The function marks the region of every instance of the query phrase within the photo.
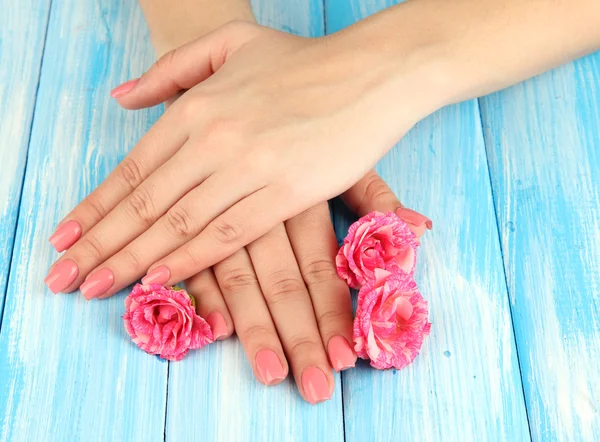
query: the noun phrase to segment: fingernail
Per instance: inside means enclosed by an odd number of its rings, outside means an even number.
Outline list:
[[[152,270],[141,280],[143,285],[152,284],[156,284],[163,285],[169,280],[171,276],[169,268],[164,265],[162,265]]]
[[[278,383],[285,379],[285,372],[284,368],[275,352],[269,349],[264,349],[257,352],[255,360],[257,369],[264,383],[270,386]]]
[[[313,405],[330,399],[330,389],[328,381],[323,371],[316,367],[310,367],[305,369],[302,375],[302,384],[304,392],[309,402]]]
[[[352,348],[346,339],[342,336],[335,336],[329,340],[328,347],[329,358],[334,369],[339,372],[355,366],[356,360],[357,358]]]
[[[44,281],[45,283],[52,292],[56,294],[67,288],[77,278],[79,271],[78,266],[71,260],[67,259],[62,261],[52,268]]]
[[[228,335],[228,330],[226,322],[222,314],[215,311],[210,314],[206,319],[207,322],[211,328],[213,335],[213,340],[218,340],[226,338]]]
[[[413,210],[406,208],[402,207],[395,210],[397,216],[407,223],[418,238],[424,234],[426,229],[432,230],[432,221],[425,216]]]
[[[49,239],[50,242],[56,250],[56,251],[60,253],[67,249],[71,246],[80,238],[82,231],[81,225],[75,220],[71,220],[60,225],[55,232]]]
[[[111,97],[114,98],[118,98],[130,92],[138,83],[140,79],[139,78],[137,79],[133,79],[126,82],[113,89],[110,93]]]
[[[114,274],[110,269],[104,268],[91,275],[80,287],[80,289],[86,299],[89,300],[96,298],[103,294],[111,288],[114,283]]]

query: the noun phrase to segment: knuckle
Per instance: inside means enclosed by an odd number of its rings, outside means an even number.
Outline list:
[[[329,310],[317,315],[317,321],[320,329],[331,329],[340,324],[346,325],[351,319],[349,313],[344,311],[338,310]]]
[[[225,220],[221,219],[216,219],[211,223],[212,227],[212,234],[219,243],[223,245],[231,245],[236,243],[243,237],[243,232],[241,228],[237,225]]]
[[[133,249],[129,247],[125,247],[122,251],[124,257],[127,262],[132,268],[136,269],[140,269],[144,268],[143,263],[142,257],[140,256],[139,252],[137,252]]]
[[[228,271],[221,280],[220,283],[224,291],[230,292],[243,291],[252,288],[258,287],[258,283],[256,275],[251,271],[246,270],[239,268],[235,268]]]
[[[137,160],[127,157],[122,162],[118,170],[118,176],[122,184],[126,185],[130,190],[134,190],[143,180],[142,168],[141,167]]]
[[[258,343],[266,341],[270,335],[274,334],[269,328],[264,325],[258,324],[254,324],[240,330],[238,330],[241,339],[248,343]]]
[[[276,274],[271,277],[272,282],[270,283],[267,297],[272,305],[277,304],[285,304],[298,298],[302,293],[306,291],[306,288],[303,282],[298,278],[293,276],[282,274]]]
[[[193,222],[186,209],[180,206],[175,206],[168,211],[166,215],[166,221],[167,227],[171,233],[173,233],[176,237],[185,239],[190,237],[193,233]]]
[[[100,241],[94,235],[88,234],[82,238],[80,246],[83,253],[87,257],[98,259],[104,257],[104,250],[102,246]]]
[[[98,198],[91,194],[86,198],[85,202],[86,210],[92,211],[95,215],[95,219],[99,220],[105,217],[108,213],[108,211]]]
[[[322,346],[321,346],[314,340],[306,336],[299,336],[290,338],[289,347],[289,354],[294,355],[313,355],[322,350]]]
[[[176,48],[169,51],[163,55],[157,60],[155,65],[157,70],[160,73],[167,73],[170,71],[169,67],[172,66],[176,55],[178,51]]]
[[[303,277],[307,284],[316,284],[338,280],[337,270],[333,262],[327,259],[317,259],[311,261],[302,267],[302,271]]]
[[[186,94],[181,99],[176,102],[176,108],[178,113],[178,117],[181,121],[192,124],[193,122],[197,121],[199,110],[199,99],[203,101],[198,95],[194,95],[193,99],[190,99],[190,96]]]
[[[135,190],[126,201],[126,211],[134,221],[140,222],[144,225],[148,227],[153,224],[154,218],[154,210],[151,197],[148,191],[142,187]]]
[[[202,269],[202,263],[201,259],[197,254],[194,248],[188,245],[184,247],[183,246],[182,250],[186,258],[189,267],[193,269],[198,270]]]
[[[389,188],[385,182],[375,173],[368,176],[364,194],[361,203],[364,204],[368,203],[370,201],[375,201],[382,197],[387,195],[391,192]]]

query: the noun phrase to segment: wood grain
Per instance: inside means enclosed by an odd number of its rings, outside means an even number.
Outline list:
[[[480,101],[484,129],[476,100],[441,110],[417,125],[381,162],[377,169],[406,204],[432,217],[435,229],[424,237],[416,278],[431,308],[432,333],[415,363],[403,371],[378,372],[363,364],[339,377],[332,401],[313,407],[303,402],[291,380],[269,389],[256,382],[237,339],[212,345],[175,364],[164,363],[138,350],[125,334],[121,321],[123,293],[107,301],[87,303],[79,294],[53,296],[41,281],[56,256],[47,239],[62,216],[101,182],[162,111],[125,112],[107,97],[110,88],[141,73],[154,59],[145,24],[135,2],[80,0],[11,2],[0,0],[0,234],[0,312],[6,287],[6,304],[0,336],[0,441],[159,441],[166,440],[247,441],[471,441],[530,441],[525,402],[529,413],[532,441],[600,441],[600,251],[600,53]],[[381,0],[324,0],[266,0],[255,0],[253,5],[261,23],[300,35],[319,35],[333,32],[396,2]],[[335,220],[338,237],[344,236],[352,217],[336,203]],[[20,207],[21,185],[27,152],[28,158]],[[6,276],[14,243],[10,280]],[[523,375],[521,384],[515,336]],[[48,34],[41,60],[48,15]]]
[[[104,302],[87,302],[78,294],[54,296],[44,285],[43,278],[56,255],[47,240],[57,222],[107,175],[158,115],[158,110],[131,113],[123,111],[109,97],[110,89],[150,65],[153,57],[144,20],[134,2],[65,0],[53,2],[30,143],[28,160],[0,344],[0,441],[163,441],[167,365],[137,349],[126,335],[122,326],[123,295]],[[27,53],[31,42],[22,40],[20,51]],[[31,106],[17,101],[16,107]],[[15,119],[13,125],[23,124]]]
[[[0,0],[0,77],[0,304],[0,327],[13,244],[30,133],[48,18],[50,0],[27,0],[19,2]]]
[[[533,439],[537,441],[596,441],[600,439],[600,309],[600,55],[596,54],[481,100],[482,113],[507,276]]]
[[[346,441],[394,441],[398,440],[423,441],[529,441],[529,433],[494,212],[485,151],[477,102],[470,101],[440,111],[421,122],[379,163],[377,169],[405,204],[431,217],[435,228],[423,238],[416,278],[425,298],[429,301],[432,332],[416,362],[404,370],[381,372],[364,365],[343,374]],[[326,0],[327,32],[338,30],[369,14],[389,6],[389,2],[370,0]],[[341,238],[345,235],[350,219],[339,210],[336,214],[336,231]]]
[[[255,379],[239,341],[235,338],[224,342],[219,342],[191,355],[184,360],[170,366],[166,439],[170,441],[192,441],[196,440],[249,442],[310,441],[343,441],[343,422],[340,377],[336,375],[336,390],[331,400],[313,407],[302,400],[291,377],[277,387],[265,387]],[[323,34],[323,15],[322,4],[316,0],[257,0],[252,3],[259,23],[300,35],[315,36]]]

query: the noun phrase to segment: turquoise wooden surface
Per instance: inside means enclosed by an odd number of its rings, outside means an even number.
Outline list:
[[[56,255],[48,241],[48,236],[62,216],[97,185],[116,165],[133,143],[149,128],[159,111],[131,113],[120,110],[108,97],[110,89],[151,63],[153,58],[143,17],[132,2],[63,0],[52,3],[30,142],[28,160],[0,340],[0,441],[163,441],[168,365],[133,348],[122,327],[123,296],[104,302],[87,303],[79,294],[54,296],[44,287],[43,278]],[[29,41],[22,41],[20,50],[26,52]],[[44,8],[32,3],[29,8]]]
[[[0,441],[109,441],[197,440],[208,441],[420,440],[600,441],[600,376],[597,369],[600,352],[600,202],[600,87],[600,55],[593,56],[490,97],[443,109],[420,123],[377,167],[404,202],[434,219],[434,231],[425,235],[417,279],[431,307],[432,332],[415,364],[403,371],[376,372],[363,365],[336,378],[337,386],[332,401],[313,407],[302,402],[291,381],[269,389],[255,382],[238,340],[225,341],[194,353],[180,363],[164,363],[137,350],[126,337],[121,322],[123,293],[107,301],[87,303],[78,294],[53,296],[41,282],[55,256],[47,240],[57,221],[108,174],[162,111],[125,112],[107,97],[112,86],[139,74],[154,60],[145,25],[135,2],[74,0],[17,3],[0,0],[0,209],[0,287],[3,293],[12,254],[0,340]],[[333,32],[396,2],[380,0],[255,0],[253,5],[261,23],[300,35],[319,35]],[[339,204],[334,207],[337,234],[342,236],[351,219]],[[20,190],[26,155],[28,159],[20,207]]]
[[[301,400],[296,387],[291,377],[278,386],[267,388],[255,380],[242,347],[236,337],[224,342],[220,342],[177,363],[170,364],[166,441],[192,441],[196,440],[249,442],[260,441],[343,441],[343,419],[340,377],[336,374],[336,387],[332,400],[314,407]],[[300,35],[314,36],[323,35],[323,6],[318,0],[279,0],[275,1],[257,0],[253,4],[257,19],[263,24]]]
[[[600,52],[503,92],[481,99],[484,128],[509,288],[533,439],[543,441],[600,441],[600,124]]]
[[[377,170],[405,204],[431,217],[435,228],[426,234],[422,242],[419,268],[415,276],[424,296],[429,301],[432,332],[415,364],[399,372],[377,372],[365,365],[343,373],[346,441],[384,440],[455,441],[529,441],[526,413],[496,226],[484,144],[477,102],[472,101],[443,109],[421,122],[379,164]],[[327,32],[333,32],[391,4],[377,0],[326,0]],[[343,237],[349,225],[341,211],[336,218],[336,231]]]
[[[26,0],[18,3],[8,0],[0,0],[0,77],[0,161],[0,325],[1,322],[14,238],[32,119],[39,77],[39,73],[45,38],[50,0]],[[29,45],[26,49],[25,42]]]

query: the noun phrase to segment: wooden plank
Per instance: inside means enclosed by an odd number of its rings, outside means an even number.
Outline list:
[[[81,199],[98,185],[158,116],[159,110],[132,113],[121,110],[108,94],[112,87],[140,72],[154,60],[147,31],[142,15],[134,2],[62,0],[53,2],[41,74],[13,260],[0,342],[0,441],[163,441],[167,365],[137,349],[126,335],[120,317],[124,311],[122,294],[107,301],[89,303],[79,294],[53,296],[42,281],[56,255],[47,240],[57,222]]]
[[[343,441],[343,423],[340,378],[336,374],[336,389],[332,400],[313,407],[302,400],[291,378],[276,387],[266,387],[255,380],[240,343],[235,338],[209,346],[201,351],[191,354],[182,361],[170,364],[166,440],[171,441],[193,441],[201,439],[208,441],[264,442],[273,441]],[[255,13],[262,24],[297,34],[315,36],[323,34],[323,16],[322,3],[318,0],[258,0],[253,2]]]
[[[587,58],[481,100],[484,129],[489,158],[516,334],[533,439],[537,441],[600,441],[600,373],[598,369],[600,356],[600,52]]]
[[[364,364],[343,374],[346,440],[409,441],[529,441],[528,427],[495,218],[480,119],[476,100],[443,109],[418,124],[380,163],[377,169],[405,204],[432,217],[434,229],[423,238],[416,280],[429,303],[432,332],[415,363],[401,371],[378,372]],[[326,0],[327,33],[338,30],[371,13],[389,6],[389,2],[370,0]],[[341,212],[336,212],[336,229],[340,238],[345,235],[350,219]]]
[[[39,1],[29,0],[18,2],[0,0],[0,48],[0,236],[0,328],[14,238],[32,119],[49,12],[50,0]]]

